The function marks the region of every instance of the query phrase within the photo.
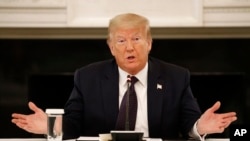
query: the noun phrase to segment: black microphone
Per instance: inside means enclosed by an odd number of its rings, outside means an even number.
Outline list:
[[[130,125],[129,120],[129,98],[130,94],[129,90],[131,83],[131,76],[129,75],[127,75],[127,96],[126,107],[126,111],[125,116],[126,114],[125,121],[125,130],[129,130],[129,123]]]
[[[130,128],[129,115],[130,110],[129,112],[130,104],[129,105],[130,99],[129,101],[130,94],[130,89],[132,81],[132,79],[130,75],[128,75],[127,78],[127,90],[126,94],[128,95],[125,95],[127,99],[126,100],[125,107],[126,105],[125,110],[125,131],[111,131],[112,141],[142,141],[143,136],[143,132],[139,131],[130,131],[129,126]]]

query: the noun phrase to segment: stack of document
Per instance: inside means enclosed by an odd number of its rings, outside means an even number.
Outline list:
[[[81,136],[83,137],[79,137],[76,141],[98,141],[101,139],[98,137],[89,137]],[[143,138],[144,141],[162,141],[162,139],[156,138]]]

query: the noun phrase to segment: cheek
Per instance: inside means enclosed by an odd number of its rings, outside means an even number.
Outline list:
[[[123,54],[122,56],[123,53],[122,50],[119,49],[115,47],[113,47],[111,51],[112,55],[117,59],[122,58]]]
[[[117,52],[114,46],[110,46],[110,50],[112,55],[115,56],[116,56],[116,52]]]
[[[115,52],[113,48],[110,48],[111,53],[114,57],[115,56]]]
[[[147,52],[149,53],[151,50],[151,46],[152,48],[151,43],[152,42],[148,42],[147,45]]]
[[[152,47],[147,44],[145,44],[144,49],[143,51],[144,55],[148,55],[151,49],[151,48]]]
[[[146,59],[148,55],[148,49],[146,49],[145,47],[142,49],[137,51],[137,54],[141,61]]]

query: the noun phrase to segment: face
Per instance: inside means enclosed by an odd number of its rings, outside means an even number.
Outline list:
[[[151,49],[151,39],[149,39],[148,40],[146,31],[144,27],[141,27],[137,28],[127,28],[129,29],[123,28],[116,28],[111,34],[110,41],[108,42],[112,55],[114,56],[119,67],[125,71],[133,75],[137,74],[137,73],[145,67],[146,63],[148,60],[148,55]]]

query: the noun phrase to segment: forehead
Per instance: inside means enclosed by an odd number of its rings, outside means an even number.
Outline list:
[[[117,27],[117,28],[113,30],[112,35],[113,33],[114,37],[127,36],[146,36],[146,32],[145,28],[141,27],[126,28],[122,27]]]

